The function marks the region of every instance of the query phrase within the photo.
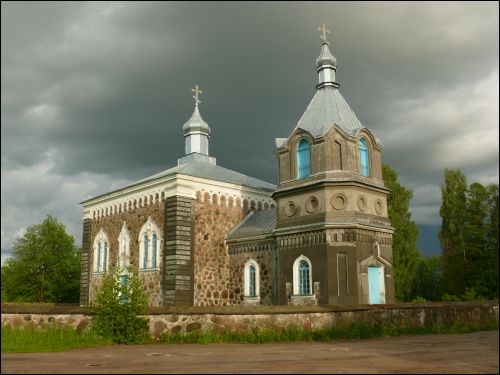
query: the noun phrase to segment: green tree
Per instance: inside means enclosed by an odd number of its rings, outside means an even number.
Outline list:
[[[420,256],[417,246],[417,242],[419,233],[417,225],[411,218],[411,214],[409,211],[409,205],[413,194],[411,190],[407,189],[398,182],[398,174],[388,166],[383,164],[383,178],[385,186],[391,190],[388,199],[388,214],[391,224],[394,228],[393,245],[394,278],[396,299],[400,301],[407,301],[411,299],[412,295],[412,291],[413,281]]]
[[[468,256],[466,270],[468,283],[465,289],[469,288],[468,294],[479,297],[495,298],[498,294],[498,185],[493,185],[485,186],[476,182],[469,186],[467,193],[467,210],[465,215],[464,236],[464,241]]]
[[[445,291],[442,268],[442,256],[434,256],[430,257],[422,257],[419,262],[416,271],[413,283],[413,297],[421,297],[431,301],[440,301]]]
[[[137,275],[137,271],[130,266],[126,274],[120,274],[119,269],[113,266],[103,277],[102,283],[98,291],[95,300],[91,305],[91,309],[94,315],[92,322],[92,329],[98,334],[115,342],[125,344],[139,343],[144,341],[148,335],[148,320],[143,317],[147,312],[147,303],[148,299],[141,281]]]
[[[3,291],[8,300],[17,301],[77,302],[79,298],[80,268],[80,250],[75,247],[74,238],[66,232],[65,226],[57,221],[58,220],[49,214],[42,223],[34,225],[28,228],[23,236],[16,239],[13,248],[13,257],[7,260],[2,268],[2,275]]]
[[[467,266],[467,254],[464,236],[465,218],[467,210],[467,184],[465,175],[459,170],[445,169],[444,176],[444,183],[441,187],[442,197],[442,204],[440,210],[440,215],[442,219],[442,224],[439,236],[441,245],[443,252],[443,273],[445,282],[449,290],[454,294],[459,295],[463,295],[468,284]]]

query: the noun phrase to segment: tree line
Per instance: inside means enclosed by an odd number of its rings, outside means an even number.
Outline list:
[[[442,224],[439,236],[443,255],[423,258],[417,247],[419,231],[417,225],[412,219],[409,207],[413,192],[399,183],[397,173],[387,165],[383,165],[383,179],[386,187],[390,189],[387,205],[390,222],[394,228],[393,243],[393,265],[396,300],[400,301],[493,299],[498,298],[499,208],[499,184],[483,185],[477,182],[467,185],[466,178],[460,170],[445,169],[444,182],[441,187],[442,201],[440,212]],[[24,235],[16,239],[13,248],[13,257],[2,266],[2,301],[42,302],[79,302],[81,249],[76,246],[74,237],[68,234],[64,225],[49,214],[42,223],[29,227]]]
[[[393,237],[393,248],[395,291],[397,301],[424,301],[490,299],[498,298],[499,292],[498,276],[499,232],[499,184],[483,185],[477,182],[467,185],[466,177],[460,170],[444,169],[444,182],[441,187],[442,197],[440,212],[442,223],[439,236],[442,252],[440,256],[422,257],[417,248],[418,227],[411,218],[409,207],[412,191],[400,185],[397,179],[397,173],[385,164],[383,170],[384,183],[391,191],[388,197],[388,212],[391,223],[395,230]]]

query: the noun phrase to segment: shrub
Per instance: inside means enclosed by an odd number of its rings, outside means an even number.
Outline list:
[[[446,302],[454,302],[461,301],[461,299],[455,295],[451,295],[447,293],[444,293],[442,297],[442,300]]]
[[[144,290],[142,283],[137,274],[137,270],[129,267],[127,278],[123,279],[124,275],[120,275],[118,269],[112,268],[103,277],[102,284],[98,291],[95,301],[91,306],[91,310],[94,315],[91,325],[91,329],[102,337],[110,339],[117,343],[126,344],[140,343],[146,341],[149,336],[149,324],[147,318],[141,317],[147,313],[147,296]]]

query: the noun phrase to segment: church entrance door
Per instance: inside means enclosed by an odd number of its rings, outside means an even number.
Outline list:
[[[368,269],[369,298],[369,304],[378,304],[385,303],[384,273],[383,267],[369,266]]]

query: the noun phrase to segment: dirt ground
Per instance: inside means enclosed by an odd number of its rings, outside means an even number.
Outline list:
[[[174,345],[159,344],[153,345],[125,346],[117,345],[88,349],[80,349],[57,353],[29,353],[1,354],[1,373],[104,373],[495,373],[499,373],[499,331],[488,331],[468,334],[405,336],[401,337],[351,341],[309,342],[278,344],[216,344],[202,345],[196,344]]]

